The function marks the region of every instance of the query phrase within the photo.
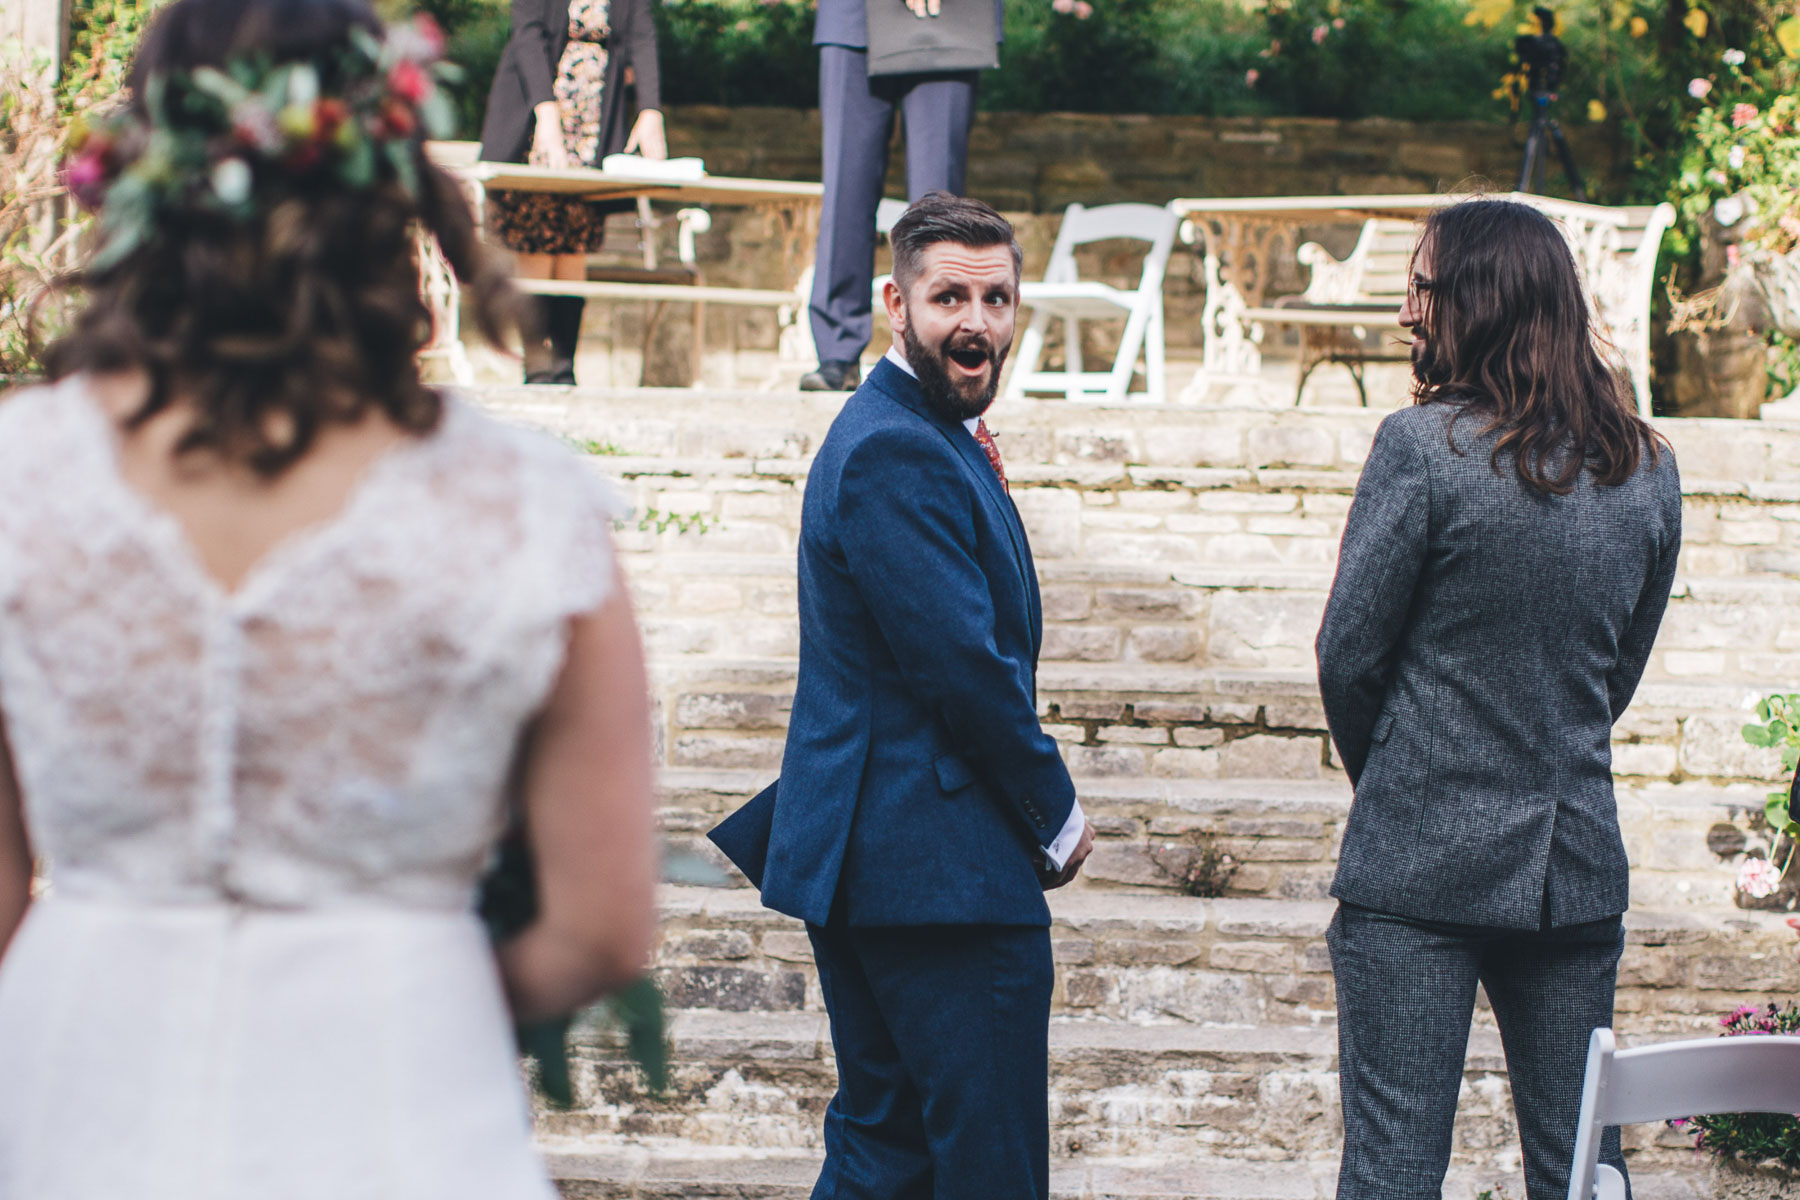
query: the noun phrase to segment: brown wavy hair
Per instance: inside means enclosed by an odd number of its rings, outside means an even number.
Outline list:
[[[1556,225],[1540,211],[1518,202],[1484,198],[1447,205],[1428,216],[1412,263],[1415,280],[1421,256],[1429,262],[1431,275],[1413,353],[1415,402],[1447,401],[1488,419],[1483,434],[1499,431],[1491,455],[1497,471],[1505,455],[1524,482],[1543,493],[1569,494],[1583,469],[1591,470],[1600,485],[1617,486],[1632,477],[1646,457],[1655,463],[1662,439],[1637,412],[1632,390],[1623,375],[1607,363],[1572,254]]]
[[[429,232],[472,297],[476,325],[496,346],[517,320],[517,301],[501,261],[480,244],[469,207],[454,180],[427,160],[416,136],[410,147],[419,183],[416,199],[394,180],[357,190],[322,175],[243,220],[199,209],[169,213],[152,236],[114,265],[76,273],[63,282],[85,290],[88,302],[68,334],[50,347],[44,358],[52,380],[82,371],[144,370],[152,381],[148,398],[125,422],[132,429],[180,402],[194,413],[176,453],[208,450],[270,478],[305,456],[322,427],[379,412],[405,431],[425,434],[441,420],[443,397],[420,378],[416,354],[430,340],[431,316],[421,297],[414,242],[415,225]],[[140,45],[127,81],[132,105],[140,109],[147,82],[160,72],[222,65],[241,56],[259,55],[271,63],[313,61],[329,89],[331,67],[357,28],[381,37],[382,25],[364,0],[178,0],[159,13]]]

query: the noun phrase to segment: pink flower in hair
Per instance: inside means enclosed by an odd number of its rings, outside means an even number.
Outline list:
[[[430,58],[435,59],[441,57],[445,50],[446,40],[441,27],[431,14],[422,12],[415,15],[412,22],[414,29],[428,47]]]
[[[90,209],[98,208],[104,197],[107,173],[104,158],[104,148],[97,145],[82,153],[67,165],[64,174],[64,185],[79,204]]]
[[[414,61],[402,60],[393,67],[388,76],[387,84],[390,94],[411,105],[417,105],[429,90],[430,82],[424,70]]]

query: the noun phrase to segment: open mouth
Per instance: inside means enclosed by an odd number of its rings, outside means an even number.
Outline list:
[[[979,373],[989,363],[989,356],[983,349],[970,347],[950,350],[948,354],[949,359],[964,371],[970,374]]]

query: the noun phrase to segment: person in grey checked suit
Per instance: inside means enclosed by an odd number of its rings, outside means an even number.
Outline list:
[[[1355,494],[1317,647],[1321,693],[1336,749],[1356,790],[1332,892],[1341,905],[1326,935],[1337,985],[1344,1137],[1338,1200],[1437,1200],[1451,1151],[1452,1128],[1478,980],[1485,987],[1505,1046],[1530,1200],[1561,1200],[1567,1189],[1588,1035],[1610,1022],[1629,880],[1610,768],[1610,731],[1638,684],[1668,601],[1680,543],[1680,484],[1672,451],[1636,413],[1630,390],[1596,353],[1581,285],[1565,241],[1548,218],[1521,203],[1474,199],[1434,212],[1424,227],[1401,323],[1413,332],[1414,404],[1382,421]],[[1623,1171],[1617,1129],[1608,1132],[1601,1159]]]

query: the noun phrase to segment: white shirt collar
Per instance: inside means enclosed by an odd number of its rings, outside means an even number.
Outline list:
[[[885,359],[914,379],[918,378],[916,371],[897,347],[890,346],[884,356]],[[962,423],[970,434],[974,435],[981,420],[980,416],[967,419]]]

